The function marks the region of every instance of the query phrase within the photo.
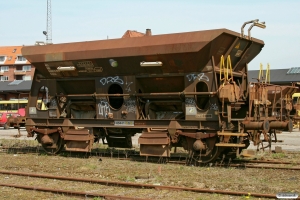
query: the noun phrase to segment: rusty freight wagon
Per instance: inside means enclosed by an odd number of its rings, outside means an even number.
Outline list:
[[[243,34],[224,29],[157,35],[146,34],[142,37],[128,37],[117,39],[22,47],[22,53],[36,68],[27,108],[26,128],[29,136],[35,136],[47,153],[57,153],[63,148],[68,151],[77,151],[90,152],[94,142],[102,141],[107,143],[109,147],[132,148],[132,135],[142,133],[138,140],[140,147],[140,155],[145,156],[170,157],[171,147],[183,147],[192,157],[201,162],[210,162],[222,155],[237,155],[253,141],[256,145],[262,142],[261,135],[265,136],[264,140],[269,141],[275,129],[289,129],[291,122],[287,114],[289,110],[284,106],[289,103],[288,98],[282,98],[292,93],[293,89],[283,94],[280,88],[277,96],[270,97],[267,83],[261,82],[249,84],[247,73],[247,64],[260,53],[264,45],[264,41]],[[281,98],[281,105],[273,108],[273,99],[277,101]],[[259,21],[250,21],[254,25]]]

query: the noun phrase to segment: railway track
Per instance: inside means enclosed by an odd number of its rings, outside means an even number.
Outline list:
[[[37,178],[46,179],[52,179],[68,181],[77,182],[86,182],[92,184],[99,184],[109,186],[126,187],[144,189],[169,190],[186,191],[198,193],[208,193],[228,195],[243,196],[247,196],[251,195],[253,197],[268,198],[275,199],[277,195],[273,194],[252,193],[236,191],[220,190],[200,189],[196,188],[173,186],[168,186],[145,184],[125,182],[115,181],[99,180],[87,178],[78,178],[61,176],[57,176],[45,174],[37,174],[20,172],[12,171],[6,171],[0,170],[0,174],[12,175],[17,176],[24,176],[33,178],[33,177]],[[112,195],[101,194],[82,192],[69,191],[60,189],[53,189],[41,187],[35,187],[31,186],[10,184],[0,183],[0,186],[17,188],[31,190],[43,191],[45,192],[60,193],[65,195],[78,196],[78,195],[88,197],[102,197],[110,199],[136,199],[138,200],[142,198],[127,197]]]
[[[126,151],[122,150],[120,151],[112,149],[98,150],[100,149],[94,149],[94,151],[87,153],[77,153],[65,151],[62,151],[61,155],[65,156],[76,157],[90,157],[109,158],[127,160],[132,160],[144,162],[162,163],[166,163],[183,165],[208,167],[227,167],[244,168],[242,169],[249,168],[272,169],[289,170],[300,170],[300,163],[296,162],[279,161],[271,160],[248,160],[244,159],[234,160],[223,162],[219,160],[213,163],[206,164],[202,164],[187,158],[184,156],[173,156],[168,160],[162,158],[144,157],[140,157],[137,151],[131,150]],[[39,154],[43,152],[42,148],[36,147],[10,147],[8,148],[4,147],[0,147],[1,153],[27,154]],[[281,164],[283,166],[277,166]]]
[[[50,193],[60,194],[68,196],[81,196],[86,198],[95,197],[99,197],[107,199],[116,200],[139,200],[151,200],[149,199],[142,198],[130,197],[104,194],[100,193],[95,193],[83,192],[66,190],[58,189],[53,189],[42,187],[31,186],[12,184],[8,184],[0,183],[0,186],[7,187],[19,188],[20,189],[31,190],[45,192],[52,192]]]

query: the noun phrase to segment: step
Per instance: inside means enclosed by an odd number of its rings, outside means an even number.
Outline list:
[[[246,133],[235,133],[221,132],[218,131],[217,133],[218,135],[229,136],[238,136],[236,137],[248,136],[248,134]]]
[[[241,144],[227,143],[216,143],[215,146],[226,147],[245,147],[245,144]]]

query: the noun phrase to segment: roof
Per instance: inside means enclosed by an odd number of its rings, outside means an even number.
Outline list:
[[[122,38],[133,37],[141,37],[145,36],[145,34],[140,32],[138,32],[134,30],[127,30],[122,37]]]
[[[22,56],[21,50],[23,46],[3,46],[1,47],[0,48],[0,56],[5,56],[6,58],[4,62],[0,62],[1,65],[6,65],[23,64],[31,64],[28,61],[20,63],[16,63],[16,57],[18,56]]]
[[[270,70],[270,82],[273,83],[287,83],[296,82],[300,82],[300,73],[290,73],[290,71],[294,68],[289,68],[285,69],[274,69]],[[248,71],[249,77],[249,81],[256,82],[258,78],[259,72],[261,70],[250,70]],[[264,77],[266,74],[266,70],[263,70]]]
[[[0,81],[0,92],[25,92],[23,91],[29,92],[31,88],[32,80],[17,80],[13,81]]]

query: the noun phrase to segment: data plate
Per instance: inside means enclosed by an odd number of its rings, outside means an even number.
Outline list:
[[[186,115],[196,115],[197,114],[197,110],[196,107],[186,107]]]
[[[134,126],[134,121],[115,121],[114,124],[116,126]]]

